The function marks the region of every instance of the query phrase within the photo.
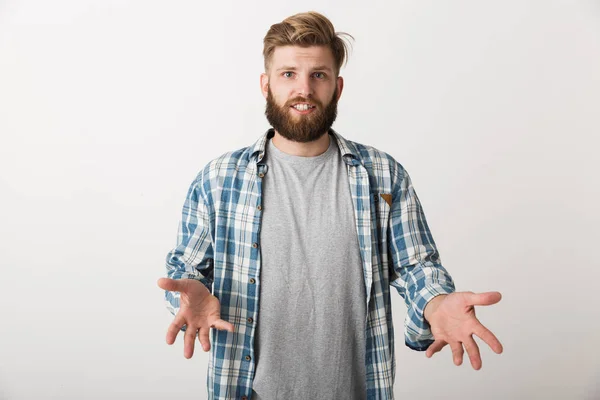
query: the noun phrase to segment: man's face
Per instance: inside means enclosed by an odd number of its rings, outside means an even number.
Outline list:
[[[273,54],[268,74],[262,74],[261,79],[261,86],[267,101],[265,114],[269,122],[279,134],[289,140],[304,143],[316,140],[329,130],[337,116],[337,103],[343,88],[343,78],[335,76],[335,67],[333,57],[329,48],[321,46],[302,47],[294,46],[277,47]]]

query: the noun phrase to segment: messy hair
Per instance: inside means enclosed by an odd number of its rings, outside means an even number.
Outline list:
[[[316,12],[312,11],[303,13],[296,14],[285,19],[281,22],[271,26],[263,40],[264,44],[263,52],[265,71],[268,72],[273,53],[276,47],[292,45],[297,46],[306,47],[318,45],[322,46],[326,46],[330,48],[334,58],[336,76],[338,75],[342,64],[347,63],[348,59],[348,43],[343,40],[345,36],[355,39],[350,35],[343,32],[335,32],[334,27],[330,20],[323,15]]]

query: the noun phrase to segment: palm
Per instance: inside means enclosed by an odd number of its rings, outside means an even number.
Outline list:
[[[476,319],[474,306],[469,305],[464,293],[453,293],[446,298],[444,302],[442,302],[437,310],[439,313],[439,317],[437,323],[431,326],[432,333],[435,338],[445,338],[454,339],[458,338],[463,331],[467,331],[470,326],[470,322]]]
[[[199,281],[192,279],[183,279],[177,280],[166,278],[161,278],[158,282],[158,286],[165,290],[180,292],[180,307],[178,312],[168,330],[166,340],[168,344],[173,344],[176,337],[184,325],[186,325],[186,329],[184,337],[184,357],[191,358],[194,351],[194,345],[196,334],[204,351],[210,350],[210,345],[209,334],[210,328],[214,328],[233,332],[234,326],[228,322],[220,319],[220,303],[218,299],[210,293],[206,287]]]
[[[211,323],[220,318],[220,302],[216,297],[194,284],[190,291],[191,292],[181,292],[180,301],[180,313],[184,316],[187,325],[192,325],[200,327],[209,326]]]
[[[461,365],[465,348],[474,369],[481,369],[481,359],[478,344],[473,340],[473,335],[477,336],[490,346],[496,353],[502,353],[502,346],[493,333],[480,323],[475,314],[475,305],[489,305],[497,303],[502,298],[499,292],[490,292],[478,294],[471,292],[458,292],[443,296],[430,313],[428,318],[435,341],[427,350],[426,356],[430,357],[447,345],[451,347],[455,365]]]

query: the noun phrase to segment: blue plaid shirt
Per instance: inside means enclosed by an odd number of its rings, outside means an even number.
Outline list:
[[[267,141],[275,132],[270,128],[253,146],[227,153],[209,162],[199,173],[189,188],[183,208],[176,247],[169,252],[166,259],[167,277],[175,279],[189,278],[200,280],[221,302],[221,318],[235,325],[235,333],[212,329],[207,380],[209,399],[251,399],[255,365],[254,342],[256,322],[259,318],[258,299],[261,281],[260,272],[261,259],[260,244],[262,185],[267,166],[263,161]],[[330,128],[329,134],[335,138],[347,168],[362,261],[367,307],[366,336],[366,383],[368,399],[392,399],[395,374],[394,337],[389,286],[394,286],[404,300],[408,309],[403,337],[407,346],[418,351],[426,350],[433,340],[430,328],[423,315],[424,308],[432,298],[455,290],[452,278],[441,264],[439,255],[420,203],[405,169],[389,155],[372,147],[347,140]],[[179,293],[167,291],[165,295],[167,307],[174,315],[179,311]]]

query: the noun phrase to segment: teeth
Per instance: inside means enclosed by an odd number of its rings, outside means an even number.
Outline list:
[[[300,111],[305,111],[309,109],[309,108],[313,108],[313,106],[310,106],[306,104],[299,104],[294,106],[292,106],[296,109]]]

